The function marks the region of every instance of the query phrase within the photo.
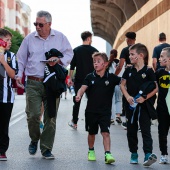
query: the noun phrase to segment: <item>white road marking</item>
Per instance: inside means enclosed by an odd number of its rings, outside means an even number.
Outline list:
[[[26,112],[24,111],[26,110],[23,110],[11,116],[11,120],[12,119],[19,115]]]
[[[11,119],[13,119],[15,120],[10,121],[9,126],[10,127],[21,120],[22,119],[26,116],[25,111],[26,110],[23,110],[17,113],[12,116],[11,115]],[[19,117],[15,119],[14,118],[18,116],[19,114],[20,116]]]

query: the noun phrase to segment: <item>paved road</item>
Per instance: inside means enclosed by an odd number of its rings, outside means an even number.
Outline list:
[[[8,161],[4,162],[0,161],[0,170],[136,170],[136,169],[140,170],[145,169],[142,165],[144,156],[142,149],[142,141],[140,131],[139,134],[139,165],[133,165],[129,164],[130,154],[128,150],[126,135],[126,131],[119,125],[111,125],[111,134],[112,146],[111,151],[117,161],[112,165],[106,165],[104,162],[104,151],[102,143],[102,138],[100,134],[96,136],[95,150],[96,152],[97,161],[93,162],[87,161],[87,154],[88,150],[87,141],[87,133],[84,129],[84,109],[86,104],[86,100],[84,97],[82,100],[79,123],[78,124],[78,130],[76,131],[70,128],[67,124],[71,118],[72,102],[71,96],[69,94],[67,100],[61,99],[57,120],[57,128],[55,141],[53,151],[52,153],[55,155],[56,159],[54,160],[44,160],[41,155],[40,149],[35,156],[30,156],[28,153],[28,146],[30,142],[30,139],[28,135],[27,125],[26,118],[24,111],[25,105],[25,96],[24,95],[20,96],[16,96],[16,100],[10,124],[10,145],[9,149],[7,153]],[[157,128],[156,126],[152,126],[152,132],[154,143],[154,152],[160,157]],[[166,170],[170,169],[170,164],[166,165],[161,165],[157,162],[150,168],[153,170]],[[169,142],[168,146],[170,147],[170,133],[168,138]]]

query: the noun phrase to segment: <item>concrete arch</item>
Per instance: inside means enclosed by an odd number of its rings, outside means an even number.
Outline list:
[[[102,20],[99,18],[95,18],[95,20],[94,24],[100,24],[105,28],[102,28],[106,31],[104,32],[110,32],[114,34],[112,35],[116,35],[116,31],[117,32],[115,27],[112,23],[110,27],[110,25],[106,20]],[[108,27],[108,25],[109,25],[109,26]]]
[[[111,3],[116,4],[123,12],[125,16],[126,20],[128,20],[137,10],[133,0],[111,0],[110,4]]]
[[[113,40],[112,41],[112,36],[107,35],[109,34],[106,35],[106,34],[102,29],[98,28],[95,27],[93,31],[94,31],[94,35],[100,37],[104,39],[109,43],[112,44]]]
[[[102,14],[97,12],[98,14],[94,16],[92,14],[91,17],[93,21],[93,23],[95,23],[97,19],[99,21],[100,19],[101,23],[103,19],[107,24],[108,27],[112,26],[110,27],[114,26],[115,30],[118,31],[121,27],[118,23],[114,16],[110,15],[109,16],[107,12],[104,13],[106,14]]]
[[[103,21],[103,23],[99,22],[97,22],[92,26],[95,28],[100,28],[100,31],[101,30],[109,35],[109,37],[115,37],[116,35],[116,30],[115,32],[113,27],[112,30],[109,30],[105,28],[105,25]],[[99,26],[100,24],[100,27]]]
[[[136,10],[138,10],[149,0],[133,0],[134,3],[136,7]]]
[[[107,37],[107,39],[109,39],[109,43],[113,44],[116,36],[119,30],[127,20],[141,8],[148,0],[91,0],[91,16],[92,28],[95,35],[96,35],[95,31],[97,30],[98,32],[97,34],[102,33],[102,38]],[[113,38],[108,38],[107,34],[110,36],[114,36]],[[105,24],[105,29],[103,28],[103,24]],[[95,29],[92,27],[95,26]],[[97,25],[96,23],[97,21]]]
[[[92,6],[92,7],[96,7],[92,9],[91,7],[91,9],[93,12],[94,13],[97,11],[103,12],[107,12],[108,16],[111,15],[116,19],[120,26],[124,23],[126,19],[124,14],[123,13],[123,12],[117,5],[113,4],[108,4],[110,5],[106,4],[99,4],[95,2],[94,2]],[[100,16],[102,14],[101,12]]]

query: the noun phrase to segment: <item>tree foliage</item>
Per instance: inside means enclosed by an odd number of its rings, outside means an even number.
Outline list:
[[[11,42],[12,40],[12,44],[10,50],[10,51],[16,54],[24,38],[23,35],[21,35],[18,31],[14,31],[13,29],[6,27],[3,28],[6,29],[10,31],[13,36]]]

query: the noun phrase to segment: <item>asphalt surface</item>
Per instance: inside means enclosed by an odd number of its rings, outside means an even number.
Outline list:
[[[95,148],[96,155],[97,161],[91,162],[87,160],[88,145],[87,144],[87,133],[84,127],[84,111],[86,104],[86,100],[85,96],[82,100],[78,125],[78,129],[76,131],[68,126],[68,123],[71,119],[72,106],[73,104],[71,95],[68,93],[67,99],[61,98],[61,100],[57,118],[57,127],[54,146],[52,152],[55,156],[55,160],[47,160],[43,159],[39,149],[34,157],[28,154],[28,147],[30,140],[27,127],[26,116],[24,111],[25,107],[25,95],[16,95],[16,98],[9,129],[10,141],[10,145],[7,153],[8,161],[0,161],[0,170],[137,170],[135,169],[141,170],[145,169],[142,164],[143,163],[144,155],[142,148],[142,140],[140,132],[138,132],[139,140],[139,164],[133,165],[129,163],[130,159],[130,154],[127,141],[126,135],[126,131],[119,124],[111,125],[111,151],[116,160],[114,164],[110,165],[106,165],[104,161],[104,151],[102,138],[100,134],[96,135]],[[160,154],[158,140],[158,135],[157,126],[152,125],[153,147],[153,151],[160,159]],[[157,162],[148,169],[157,170],[166,170],[170,169],[170,164],[165,165],[161,165]],[[170,134],[169,132],[168,141],[168,147],[170,147]]]

